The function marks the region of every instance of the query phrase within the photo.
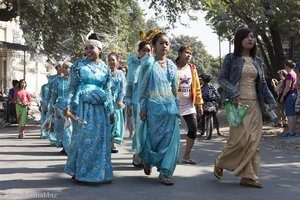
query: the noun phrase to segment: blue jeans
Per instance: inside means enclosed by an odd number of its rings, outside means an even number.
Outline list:
[[[294,116],[296,115],[295,106],[296,101],[297,97],[297,92],[292,92],[294,93],[289,93],[286,98],[284,102],[284,107],[286,116]]]

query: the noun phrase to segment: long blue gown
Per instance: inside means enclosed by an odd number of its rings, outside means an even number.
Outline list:
[[[87,122],[87,124],[73,123],[73,132],[70,150],[65,168],[65,172],[73,176],[78,180],[84,182],[108,182],[112,181],[113,176],[111,160],[111,138],[109,114],[113,113],[111,90],[111,71],[101,59],[98,65],[87,59],[84,59],[76,62],[71,68],[71,80],[69,92],[69,97],[70,101],[67,105],[72,108],[74,114]]]
[[[45,121],[49,116],[50,115],[49,108],[48,103],[47,105],[47,100],[48,94],[50,90],[49,89],[49,83],[45,84],[41,87],[40,103],[41,107],[41,121],[40,119],[41,125],[41,138],[48,138],[49,136],[49,132],[45,130],[44,131],[43,125]],[[49,110],[44,115],[45,109]]]
[[[132,54],[127,58],[128,70],[126,80],[127,80],[126,97],[126,105],[132,106],[133,108],[133,112],[132,121],[135,129],[137,132],[138,127],[141,122],[140,123],[139,112],[139,101],[137,97],[138,95],[138,77],[140,69],[141,62],[142,61],[137,58],[136,54]]]
[[[111,125],[111,132],[114,142],[118,144],[121,144],[123,140],[124,132],[124,120],[123,109],[125,108],[118,108],[118,102],[124,98],[125,94],[126,86],[126,82],[125,77],[123,71],[119,70],[116,71],[116,76],[112,78],[112,93],[114,109],[115,122]]]
[[[63,147],[67,154],[69,153],[69,148],[71,143],[72,129],[71,120],[67,117],[65,117],[63,112],[67,107],[68,90],[70,85],[70,79],[71,78],[62,76],[63,77],[58,77],[57,81],[53,84],[52,97],[53,105],[62,110],[54,109],[54,131],[56,134],[56,146],[59,147]],[[66,122],[64,120],[68,120],[70,125],[67,127],[64,126]]]
[[[147,112],[147,120],[142,123],[137,136],[135,148],[142,160],[156,167],[160,173],[167,177],[171,177],[175,169],[179,154],[180,134],[180,130],[178,122],[178,115],[179,113],[177,97],[177,69],[175,65],[171,60],[167,60],[167,67],[165,70],[157,61],[157,57],[147,57],[142,59],[141,70],[139,76],[139,97],[141,100],[141,110]]]
[[[52,91],[55,84],[60,76],[59,76],[56,74],[54,75],[49,76],[48,80],[48,84],[49,90],[48,95],[46,99],[46,104],[47,104],[49,109],[48,109],[49,112],[51,110],[49,110],[52,107],[53,103],[52,98],[52,94],[51,90]],[[54,130],[51,132],[49,132],[49,138],[50,144],[56,146],[56,134]],[[55,120],[53,116],[53,124]]]

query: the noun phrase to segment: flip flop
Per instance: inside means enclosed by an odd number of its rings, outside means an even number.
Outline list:
[[[221,180],[223,175],[223,169],[216,166],[216,162],[215,160],[214,167],[214,172],[213,172],[215,177],[219,180]]]
[[[182,163],[186,164],[190,164],[193,165],[198,163],[192,159],[184,159],[183,158]]]

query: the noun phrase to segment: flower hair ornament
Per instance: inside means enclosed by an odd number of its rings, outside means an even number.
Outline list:
[[[109,55],[115,55],[116,57],[116,59],[119,63],[121,60],[122,53],[118,52],[116,52],[112,51]]]
[[[154,30],[150,30],[146,33],[142,31],[140,31],[140,41],[145,41],[150,42],[153,38],[153,37],[159,33],[163,32],[162,31],[158,29],[152,29]]]

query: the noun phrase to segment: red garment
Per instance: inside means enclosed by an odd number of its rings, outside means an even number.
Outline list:
[[[16,90],[14,93],[13,102],[16,102],[17,98],[20,100],[22,105],[28,105],[26,104],[31,103],[31,97],[29,92],[24,89],[20,90]]]

